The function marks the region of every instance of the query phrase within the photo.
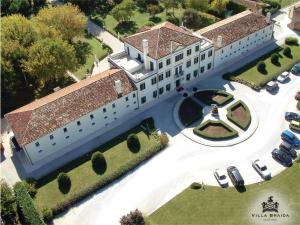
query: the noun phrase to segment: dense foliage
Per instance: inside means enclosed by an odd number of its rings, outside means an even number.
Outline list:
[[[92,155],[91,159],[93,170],[97,173],[103,174],[105,172],[107,165],[106,166],[106,161],[104,155],[100,152],[96,152]]]
[[[36,185],[36,181],[32,178],[27,178],[24,182],[24,186],[26,187],[27,191],[32,198],[34,198],[37,192]]]
[[[57,178],[59,190],[63,193],[68,193],[71,187],[71,180],[68,174],[67,174],[63,172],[61,172],[58,176]]]
[[[4,16],[19,13],[25,16],[29,16],[37,11],[38,11],[38,9],[46,5],[46,0],[2,0],[0,1],[1,7],[1,16]]]
[[[53,214],[52,210],[48,208],[44,208],[43,210],[42,208],[42,215],[44,222],[49,223],[53,220]]]
[[[258,71],[261,71],[259,72],[264,73],[266,70],[266,65],[264,61],[260,61],[257,63],[257,67]]]
[[[293,45],[297,46],[298,44],[298,39],[294,37],[287,37],[285,40],[285,44],[289,45]]]
[[[44,225],[44,223],[40,217],[40,216],[36,208],[32,199],[27,191],[25,186],[23,182],[19,182],[15,184],[14,189],[15,194],[18,208],[20,213],[21,220],[23,220],[24,224],[37,225]]]
[[[272,0],[262,0],[263,3],[267,3],[266,4],[263,8],[263,14],[265,14],[266,15],[269,11],[272,14],[276,13],[281,7],[280,3],[278,1]]]
[[[3,180],[0,181],[1,189],[1,217],[5,225],[6,224],[14,224],[16,220],[17,208],[16,204],[16,200],[14,194],[12,190],[7,183]]]
[[[125,215],[122,218],[121,216],[120,223],[122,225],[145,225],[145,222],[142,214],[137,208],[135,211],[131,211],[129,214]]]
[[[140,149],[140,142],[138,136],[135,134],[129,134],[127,138],[127,145],[129,149],[133,152],[138,152]]]

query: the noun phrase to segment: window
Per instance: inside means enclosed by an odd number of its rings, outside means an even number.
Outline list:
[[[205,53],[201,55],[201,61],[205,60]]]
[[[153,98],[156,98],[157,96],[157,91],[153,91]]]
[[[90,116],[90,119],[94,119],[94,115],[92,113]]]
[[[195,57],[194,60],[194,64],[197,64],[199,62],[199,58],[197,57]]]
[[[64,133],[68,132],[67,131],[67,128],[63,128]]]
[[[170,91],[171,87],[171,84],[167,84],[166,87],[166,91]]]
[[[157,83],[157,78],[155,77],[151,79],[152,86],[153,85]]]
[[[51,144],[54,146],[57,144],[55,142]]]
[[[150,70],[153,71],[154,70],[154,66],[152,61],[150,61]]]
[[[223,55],[224,52],[223,48],[221,52]]]
[[[129,100],[128,97],[125,97],[125,101],[128,101]]]
[[[166,60],[166,65],[170,65],[171,63],[171,59],[170,58]]]
[[[82,132],[82,129],[79,129],[79,132]]]
[[[158,80],[161,81],[163,80],[163,74],[159,74],[161,75],[158,75]]]
[[[175,68],[175,74],[178,75],[182,73],[182,65],[181,65]]]
[[[133,98],[137,97],[136,96],[135,92],[134,94],[133,92]]]
[[[77,125],[80,126],[81,124],[81,122],[79,121],[77,121]]]
[[[207,68],[208,70],[211,69],[211,63],[208,63]]]
[[[127,109],[129,106],[130,105],[126,105]]]
[[[165,72],[167,73],[165,74],[166,78],[169,78],[171,74],[171,71],[169,70]]]
[[[95,123],[95,122],[93,122],[92,124],[94,127]]]
[[[106,112],[106,108],[103,108],[103,112],[105,113]]]
[[[69,136],[66,136],[65,139],[69,139]]]
[[[112,113],[115,114],[116,114],[116,110],[115,112]]]
[[[136,104],[136,102],[135,100],[133,104]]]
[[[203,73],[204,71],[204,67],[203,65],[200,69],[200,73]]]
[[[189,81],[190,79],[190,73],[186,75],[186,80]]]
[[[195,48],[195,51],[198,52],[199,50],[199,46],[198,44]]]
[[[163,62],[160,62],[159,65],[159,69],[163,68]]]
[[[39,141],[38,143],[37,141],[35,144],[36,147],[39,147],[40,145]]]
[[[104,119],[107,119],[109,117],[105,116]]]
[[[175,62],[177,62],[183,59],[183,53],[180,54],[176,56],[175,57]]]
[[[146,101],[146,96],[145,96],[141,98],[141,102],[143,105]]]
[[[187,68],[191,66],[191,60],[190,60],[186,62],[186,66]]]
[[[54,139],[54,136],[52,135],[50,135],[50,140]]]
[[[159,94],[162,95],[164,91],[164,87],[160,87],[162,88],[159,88]]]
[[[141,83],[143,84],[140,84],[140,90],[144,90],[145,88],[145,83]]]
[[[38,152],[40,153],[44,150],[39,150]]]
[[[196,76],[197,78],[198,72],[198,70],[194,70],[193,74],[195,78]]]
[[[239,41],[239,45],[241,45],[241,41]]]
[[[187,56],[192,54],[190,53],[192,52],[191,49],[188,49],[187,52]]]
[[[211,57],[212,55],[212,51],[211,49],[208,53],[208,57]]]
[[[112,106],[112,108],[115,108],[115,103],[113,103]]]
[[[232,45],[231,44],[230,49],[232,49]]]

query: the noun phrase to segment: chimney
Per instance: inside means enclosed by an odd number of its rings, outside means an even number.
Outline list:
[[[122,90],[121,81],[120,80],[116,80],[115,83],[115,89],[118,95],[121,96],[122,94]]]
[[[219,35],[217,38],[217,45],[220,49],[222,46],[222,36]]]
[[[269,23],[270,23],[271,17],[271,13],[269,11],[266,16],[266,22]]]
[[[149,64],[147,56],[148,54],[148,40],[146,39],[144,39],[142,45],[143,43],[143,47],[144,61],[144,65],[146,70],[149,70]]]

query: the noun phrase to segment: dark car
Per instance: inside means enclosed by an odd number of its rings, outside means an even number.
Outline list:
[[[286,143],[285,141],[281,143],[279,147],[281,151],[283,151],[291,156],[292,158],[296,158],[297,156],[297,154],[295,150],[291,144],[287,142]]]
[[[296,101],[297,100],[300,100],[300,91],[298,91],[295,96]]]
[[[300,115],[296,113],[292,112],[286,112],[285,115],[285,119],[288,121],[294,120],[300,122]]]
[[[227,168],[227,171],[228,175],[230,178],[234,186],[239,187],[245,186],[244,185],[244,181],[241,175],[236,167],[232,166],[231,166]]]
[[[280,150],[276,148],[272,151],[272,156],[275,160],[279,162],[283,165],[288,167],[292,165],[292,159],[288,154],[283,151]]]

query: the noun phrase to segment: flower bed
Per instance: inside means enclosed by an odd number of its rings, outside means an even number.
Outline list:
[[[219,106],[223,106],[227,104],[234,99],[233,95],[230,94],[225,91],[221,90],[206,90],[204,91],[200,91],[194,94],[195,97],[200,101],[207,105],[216,104]]]
[[[179,117],[181,121],[184,126],[188,126],[195,122],[203,117],[202,111],[202,107],[190,98],[186,98],[181,104],[179,110]]]
[[[247,130],[251,122],[251,115],[249,110],[247,106],[243,101],[240,100],[238,101],[229,107],[227,109],[227,115],[226,115],[228,119],[229,120],[233,123],[239,127],[244,130]]]
[[[193,129],[194,134],[207,139],[216,140],[221,140],[233,138],[237,136],[238,136],[238,132],[224,122],[220,120],[216,121],[208,120]]]

